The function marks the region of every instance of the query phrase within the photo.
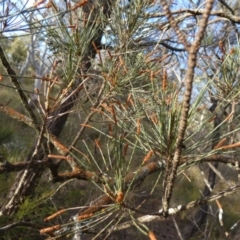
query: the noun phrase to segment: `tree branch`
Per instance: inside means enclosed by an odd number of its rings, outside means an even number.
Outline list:
[[[208,20],[214,1],[215,0],[208,0],[206,4],[202,19],[200,24],[200,28],[195,40],[188,49],[188,66],[186,74],[185,87],[184,97],[183,100],[178,132],[177,137],[176,148],[173,159],[168,159],[168,161],[172,161],[170,168],[170,175],[167,168],[164,183],[165,187],[164,188],[164,192],[162,201],[163,207],[163,217],[167,217],[168,213],[169,201],[170,201],[178,167],[180,160],[183,142],[186,129],[187,128],[188,114],[190,107],[190,103],[192,91],[194,75],[194,71],[197,61],[197,53],[207,25]],[[180,38],[181,42],[185,40]],[[167,11],[167,7],[163,8]],[[169,15],[168,11],[165,13]]]
[[[1,45],[0,46],[0,58],[2,62],[2,63],[6,70],[15,88],[19,95],[24,107],[31,118],[32,122],[34,128],[39,132],[40,130],[39,126],[37,124],[37,119],[35,115],[30,107],[28,103],[28,100],[24,92],[22,89],[15,72],[12,68],[5,55],[3,49]]]
[[[203,15],[204,14],[204,10],[198,9],[183,9],[179,10],[173,11],[170,13],[173,15],[181,15],[181,17],[181,19],[183,19],[187,18],[191,16]],[[210,14],[210,16],[216,16],[228,19],[229,20],[234,23],[239,24],[240,22],[240,17],[235,15],[226,13],[227,12],[217,11],[212,11]],[[165,13],[162,13],[154,14],[149,13],[144,15],[147,17],[154,18],[160,17],[164,17],[165,15]],[[184,15],[182,15],[184,13],[188,13]]]

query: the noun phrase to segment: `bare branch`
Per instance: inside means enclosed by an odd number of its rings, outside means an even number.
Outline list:
[[[180,13],[181,17],[181,20],[185,19],[191,16],[203,15],[204,14],[204,10],[198,9],[183,9],[179,10],[173,11],[170,13],[173,15],[179,15]],[[217,17],[225,18],[229,20],[234,23],[239,24],[240,22],[240,17],[233,14],[229,14],[225,12],[219,11],[212,11],[210,14],[210,16],[219,16]],[[149,13],[145,15],[152,18],[160,17],[164,17],[165,15],[165,13],[157,13],[159,14],[154,13],[154,14]],[[187,14],[183,15],[181,14],[185,13]]]
[[[164,12],[168,19],[171,26],[175,31],[180,41],[184,46],[186,50],[188,49],[190,45],[189,44],[187,41],[187,40],[179,28],[168,6],[168,4],[166,0],[161,0],[161,1],[163,8]]]

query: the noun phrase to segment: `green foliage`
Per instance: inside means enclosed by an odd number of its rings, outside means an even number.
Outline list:
[[[19,221],[28,220],[35,222],[41,222],[41,218],[42,219],[49,215],[55,210],[54,206],[50,205],[48,201],[47,201],[53,192],[51,190],[50,192],[45,189],[41,194],[37,194],[36,197],[30,198],[26,198],[22,204],[21,204],[17,213],[15,217],[15,220]]]
[[[4,48],[5,52],[15,71],[19,72],[22,66],[26,59],[27,53],[27,49],[29,42],[29,38],[25,37],[26,38],[20,38],[16,36],[12,36],[12,39],[0,37],[2,45]],[[1,65],[0,64],[0,69],[3,70]]]
[[[13,61],[14,66],[21,66],[22,63],[26,60],[27,52],[27,41],[21,38],[14,38],[14,40],[9,47],[9,53],[8,53],[11,58],[12,63]]]

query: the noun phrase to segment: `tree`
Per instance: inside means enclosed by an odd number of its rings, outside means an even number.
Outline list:
[[[88,0],[79,2],[71,1],[39,1],[29,8],[23,3],[16,4],[10,1],[3,1],[3,11],[1,19],[1,38],[8,38],[19,29],[30,33],[30,42],[25,63],[19,72],[14,70],[11,51],[0,47],[0,58],[19,98],[13,97],[13,102],[21,100],[22,108],[18,109],[2,98],[0,108],[6,122],[20,121],[30,135],[24,141],[22,155],[12,138],[2,145],[0,173],[4,176],[10,176],[11,186],[4,189],[7,197],[1,200],[1,230],[6,238],[21,237],[25,239],[43,239],[70,236],[74,239],[118,239],[122,236],[127,239],[137,235],[141,239],[190,239],[193,235],[196,240],[202,234],[213,238],[238,235],[229,229],[237,221],[231,212],[238,211],[236,204],[229,212],[228,225],[224,225],[222,219],[222,205],[226,204],[223,197],[234,203],[234,196],[238,196],[239,184],[237,174],[239,170],[238,152],[240,143],[238,138],[239,94],[239,61],[238,26],[240,19],[237,15],[238,4],[221,1],[190,2],[187,7],[165,1],[134,1]],[[35,88],[29,92],[28,78],[35,82]],[[236,176],[229,181],[225,175],[227,171]],[[35,72],[29,77],[30,62]],[[215,221],[214,227],[208,227],[207,221]],[[13,135],[18,136],[20,129],[14,129]],[[20,229],[29,229],[27,237]],[[14,147],[18,153],[12,161]],[[25,33],[18,33],[20,39]]]

